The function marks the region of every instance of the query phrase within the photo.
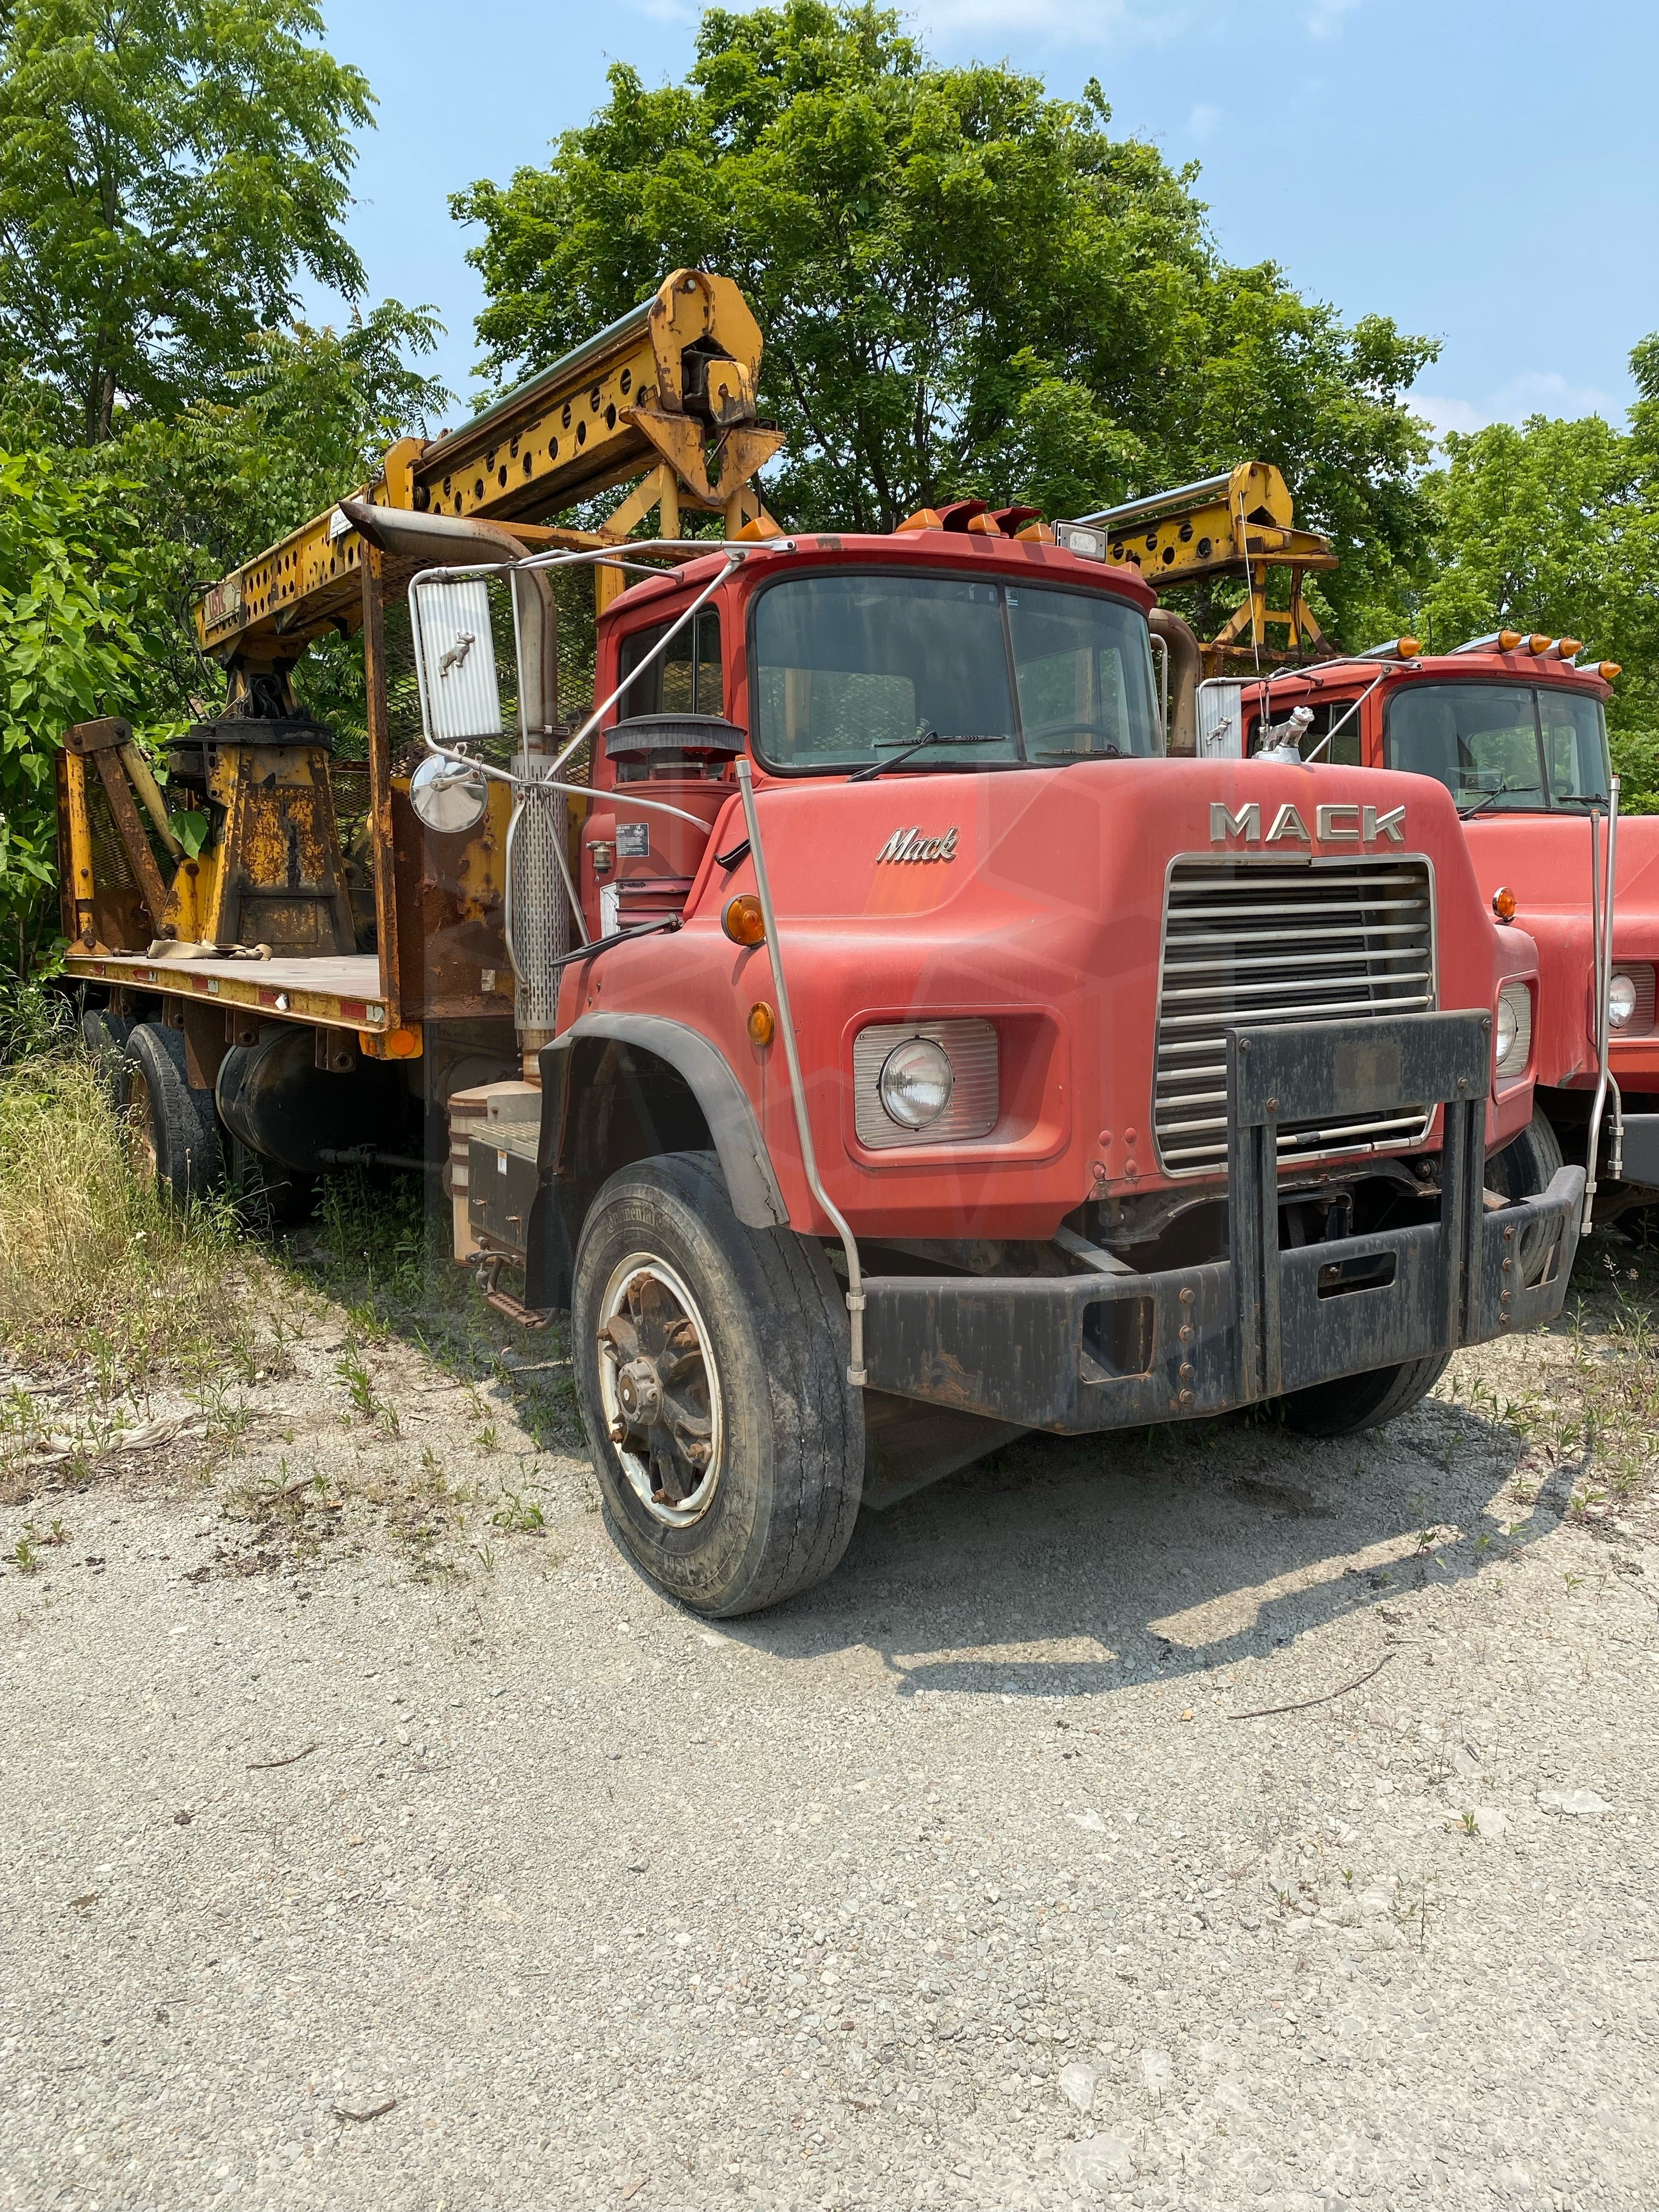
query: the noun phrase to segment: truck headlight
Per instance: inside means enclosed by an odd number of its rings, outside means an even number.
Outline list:
[[[1502,1077],[1522,1073],[1528,1059],[1531,1039],[1531,995],[1527,985],[1522,982],[1511,982],[1501,986],[1497,1006],[1495,1031],[1496,1073]]]
[[[874,1152],[979,1140],[993,1133],[1000,1112],[997,1030],[984,1018],[960,1017],[935,1021],[868,1024],[854,1040],[852,1097],[858,1145]]]
[[[1638,995],[1634,977],[1622,971],[1613,974],[1609,984],[1607,1010],[1610,1026],[1614,1029],[1623,1029],[1629,1024],[1635,1012]]]
[[[956,1080],[949,1053],[935,1040],[918,1036],[907,1039],[885,1055],[878,1080],[878,1091],[883,1108],[893,1121],[904,1129],[920,1130],[938,1121],[950,1104]]]

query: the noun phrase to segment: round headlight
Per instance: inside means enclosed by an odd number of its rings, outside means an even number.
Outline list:
[[[884,1060],[878,1080],[878,1091],[884,1109],[891,1120],[902,1127],[921,1130],[939,1119],[951,1103],[955,1075],[949,1055],[939,1043],[923,1037],[912,1037],[896,1046]]]
[[[1516,1010],[1510,996],[1506,993],[1499,996],[1496,1014],[1496,1059],[1500,1069],[1515,1044],[1518,1030],[1518,1024]]]
[[[1633,979],[1626,973],[1615,972],[1611,977],[1608,994],[1608,1018],[1611,1028],[1621,1029],[1628,1024],[1636,1010],[1637,991]]]

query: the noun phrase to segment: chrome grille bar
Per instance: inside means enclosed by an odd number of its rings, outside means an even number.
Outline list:
[[[1437,999],[1432,883],[1426,860],[1267,860],[1233,855],[1222,861],[1194,857],[1171,865],[1165,899],[1153,1123],[1161,1164],[1170,1174],[1197,1174],[1224,1168],[1227,1154],[1225,1030],[1238,1022],[1258,1027],[1427,1011]],[[1278,1133],[1280,1158],[1304,1159],[1420,1142],[1430,1115],[1397,1109],[1318,1126],[1283,1125]]]

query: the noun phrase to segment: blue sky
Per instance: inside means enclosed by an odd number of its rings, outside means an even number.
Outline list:
[[[921,0],[906,11],[939,59],[1007,59],[1066,95],[1098,76],[1121,134],[1152,140],[1173,163],[1196,159],[1218,246],[1235,262],[1276,258],[1304,294],[1331,301],[1346,317],[1373,310],[1443,340],[1442,358],[1421,377],[1413,404],[1438,428],[1472,428],[1493,419],[1599,412],[1619,421],[1632,395],[1626,355],[1659,321],[1659,212],[1652,100],[1659,73],[1659,11],[1650,0],[1556,1],[1415,0]],[[607,64],[625,60],[653,84],[681,76],[690,62],[696,9],[678,0],[617,0],[603,9],[559,0],[323,0],[331,49],[362,66],[379,100],[379,128],[364,141],[349,232],[367,265],[372,295],[435,305],[449,328],[437,365],[456,391],[469,389],[481,292],[446,195],[481,176],[503,180],[603,100]]]

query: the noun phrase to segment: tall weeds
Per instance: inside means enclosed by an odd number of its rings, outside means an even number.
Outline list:
[[[232,1318],[237,1304],[235,1224],[228,1209],[177,1212],[132,1170],[122,1116],[100,1088],[90,1067],[64,1040],[0,1066],[0,1342],[15,1360],[30,1364],[92,1360],[111,1388],[125,1388],[199,1351]]]

